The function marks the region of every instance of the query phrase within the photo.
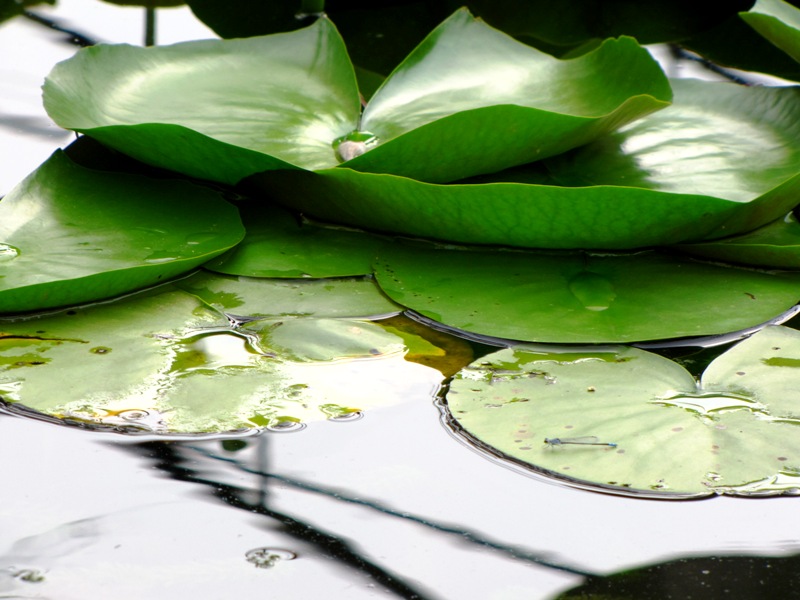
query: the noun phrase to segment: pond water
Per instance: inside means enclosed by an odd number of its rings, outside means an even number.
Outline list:
[[[220,599],[255,594],[276,598],[545,599],[612,573],[678,561],[646,572],[635,587],[616,589],[616,597],[798,597],[784,569],[800,563],[800,526],[795,498],[752,500],[722,497],[698,501],[657,501],[598,494],[561,485],[499,463],[463,443],[447,428],[436,401],[438,389],[430,384],[416,389],[400,404],[367,412],[362,420],[315,422],[296,432],[266,432],[256,436],[173,440],[95,432],[19,415],[0,415],[0,598]],[[4,193],[56,149],[72,139],[50,123],[39,106],[38,85],[53,63],[75,52],[60,36],[22,19],[0,27],[0,53],[16,58],[2,67],[0,133],[4,168],[0,174],[0,193]],[[142,12],[85,0],[61,1],[53,14],[71,26],[102,40],[139,42]],[[186,9],[165,10],[159,40],[165,42],[208,35]]]

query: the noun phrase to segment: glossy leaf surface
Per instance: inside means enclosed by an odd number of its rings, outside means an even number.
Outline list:
[[[247,233],[241,243],[224,255],[207,263],[204,268],[221,273],[251,277],[267,277],[290,278],[310,277],[321,278],[365,275],[372,272],[372,263],[378,249],[386,242],[384,238],[357,231],[323,227],[301,221],[280,207],[272,205],[251,206],[245,205],[240,208]]]
[[[354,168],[445,181],[509,167],[569,149],[668,104],[671,94],[666,78],[648,53],[631,39],[610,41],[596,51],[573,61],[560,61],[523,45],[460,10],[448,19],[389,77],[371,99],[362,117],[354,72],[340,35],[328,19],[319,19],[311,26],[297,31],[250,39],[191,42],[149,49],[121,45],[92,47],[55,67],[45,83],[45,107],[58,125],[85,133],[144,162],[214,181],[234,183],[256,172],[287,168],[314,170],[335,167],[341,158]],[[471,41],[481,40],[480,52]]]
[[[321,219],[381,230],[461,242],[552,248],[593,248],[622,249],[684,242],[748,231],[785,215],[796,204],[800,188],[800,91],[796,88],[745,88],[735,85],[675,80],[675,104],[582,148],[545,161],[548,171],[536,164],[450,185],[434,185],[388,175],[361,174],[345,169],[324,170],[316,174],[284,171],[260,176],[261,183],[287,205]]]
[[[800,275],[767,273],[688,260],[653,252],[626,255],[552,254],[526,252],[465,250],[420,246],[398,246],[384,251],[375,268],[378,282],[385,293],[396,302],[438,322],[474,333],[517,340],[568,343],[624,342],[725,333],[761,324],[796,304]]]
[[[261,279],[218,275],[202,271],[189,278],[179,281],[175,284],[223,312],[241,317],[274,317],[310,316],[321,318],[347,318],[370,317],[400,312],[401,308],[386,297],[371,278],[321,279]]]
[[[102,45],[80,51],[75,57],[56,66],[45,83],[45,106],[52,118],[62,126],[84,132],[140,160],[202,178],[234,183],[251,173],[274,168],[321,168],[336,165],[332,141],[352,130],[359,119],[360,107],[354,73],[340,36],[328,19],[320,19],[313,26],[290,33],[251,39],[195,41],[153,48]]]
[[[699,384],[681,367],[665,358],[636,349],[620,347],[563,350],[555,347],[532,347],[502,350],[474,363],[455,377],[448,394],[448,405],[454,419],[469,435],[506,456],[540,471],[612,492],[676,497],[708,494],[765,495],[800,493],[800,439],[796,434],[800,404],[796,395],[786,393],[800,385],[800,332],[775,326],[766,328],[711,362]]]
[[[337,319],[266,319],[235,328],[223,315],[189,294],[169,288],[116,301],[28,319],[0,319],[0,398],[7,403],[18,403],[52,417],[130,433],[207,433],[267,427],[279,431],[299,429],[306,422],[319,419],[354,420],[366,410],[396,403],[420,393],[434,395],[442,376],[437,370],[404,360],[407,340],[416,336],[410,332],[403,337],[372,322]],[[439,348],[421,340],[412,345],[426,353],[441,354]]]
[[[632,38],[609,40],[595,51],[573,60],[559,60],[522,44],[485,25],[462,8],[437,28],[394,70],[365,107],[359,128],[377,136],[378,146],[347,162],[347,166],[356,170],[392,174],[430,182],[446,182],[544,158],[582,144],[625,123],[667,106],[672,94],[661,69]]]
[[[780,219],[763,227],[742,235],[704,243],[680,245],[677,249],[692,255],[714,260],[773,268],[800,269],[800,226],[794,214],[790,213],[784,219]]]
[[[86,169],[72,163],[62,152],[58,152],[0,201],[0,312],[21,312],[90,301],[114,296],[155,284],[191,270],[235,245],[244,235],[237,210],[213,191],[186,182],[150,179],[138,176],[107,173]]]
[[[798,62],[800,62],[800,9],[782,0],[758,0],[752,9],[748,12],[741,13],[741,18],[763,36]]]

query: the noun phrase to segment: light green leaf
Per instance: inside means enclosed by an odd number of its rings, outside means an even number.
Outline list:
[[[516,41],[471,16],[466,9],[460,9],[435,30],[390,74],[363,111],[360,128],[377,136],[376,147],[346,163],[355,170],[399,175],[428,182],[445,182],[537,160],[579,146],[630,121],[667,106],[671,97],[670,87],[660,68],[632,38],[606,41],[599,49],[572,60],[559,60]]]
[[[669,497],[699,496],[708,494],[767,495],[800,493],[800,439],[796,434],[800,416],[800,401],[794,392],[800,384],[800,331],[772,325],[712,361],[698,385],[688,371],[666,359],[637,349],[618,347],[566,350],[554,347],[532,346],[502,350],[477,361],[456,376],[447,395],[448,408],[460,428],[473,438],[513,461],[568,481],[613,492]]]
[[[107,303],[24,319],[0,319],[0,400],[10,405],[19,404],[52,417],[130,433],[209,433],[268,427],[276,430],[299,429],[308,421],[324,419],[351,420],[362,415],[365,410],[398,403],[421,394],[433,397],[443,376],[437,370],[405,360],[407,332],[404,337],[367,321],[331,319],[253,320],[240,328],[190,294],[168,288]],[[427,351],[437,358],[443,351],[429,343]],[[426,345],[421,341],[413,343],[418,349]]]
[[[381,85],[362,116],[354,71],[340,36],[327,17],[317,20],[312,26],[292,32],[238,40],[198,41],[147,49],[122,45],[89,47],[53,69],[44,86],[45,108],[60,126],[83,132],[142,161],[197,177],[233,184],[254,173],[277,169],[319,170],[336,166],[341,159],[350,167],[445,181],[504,168],[572,148],[668,104],[671,94],[668,82],[649,54],[631,39],[610,41],[596,51],[571,61],[560,61],[516,42],[460,10],[447,20]]]
[[[161,282],[191,270],[235,245],[245,234],[236,209],[211,190],[183,181],[156,180],[138,176],[108,173],[86,169],[74,164],[60,150],[0,201],[0,312],[20,312],[91,301],[125,293]]]
[[[758,0],[750,11],[740,13],[741,18],[749,25],[759,33],[798,62],[800,62],[800,9],[787,2],[780,0]]]
[[[179,281],[177,285],[218,309],[232,315],[249,318],[306,316],[336,318],[372,317],[397,313],[401,308],[388,299],[379,289],[372,278],[320,279],[264,279],[223,276],[201,272],[187,279]]]
[[[234,183],[252,173],[268,169],[299,167],[309,169],[329,167],[336,164],[332,141],[354,129],[359,117],[360,107],[355,76],[341,38],[328,19],[319,19],[314,25],[294,32],[239,40],[205,40],[151,48],[122,45],[100,45],[79,51],[76,56],[54,67],[44,86],[45,109],[60,126],[86,133],[142,161],[206,179]]]
[[[760,324],[791,308],[797,302],[799,274],[773,274],[689,260],[654,252],[625,255],[600,255],[588,253],[551,254],[516,251],[472,250],[427,246],[396,246],[385,249],[376,265],[377,282],[390,298],[422,315],[452,327],[484,335],[519,340],[566,343],[623,342],[726,333]]]

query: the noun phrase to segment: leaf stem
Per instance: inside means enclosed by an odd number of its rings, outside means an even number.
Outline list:
[[[147,47],[154,46],[156,42],[156,9],[153,7],[145,7],[145,24],[144,45]]]

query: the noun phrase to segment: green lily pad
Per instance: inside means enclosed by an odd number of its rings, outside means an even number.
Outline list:
[[[388,175],[358,173],[342,168],[310,173],[283,171],[260,175],[254,180],[286,205],[323,220],[385,231],[461,242],[547,248],[624,249],[693,241],[747,231],[780,218],[795,206],[800,190],[800,88],[748,88],[726,84],[676,80],[674,105],[575,151],[546,160],[547,170],[539,163],[448,185],[434,185]]]
[[[139,176],[107,173],[86,169],[74,164],[60,150],[0,201],[0,312],[21,312],[85,302],[118,295],[161,282],[191,270],[235,245],[245,235],[236,209],[211,190],[183,181],[155,180]]]
[[[771,325],[712,361],[698,384],[686,370],[667,359],[637,349],[621,347],[573,349],[539,346],[504,349],[475,362],[455,377],[447,397],[449,411],[458,426],[483,445],[537,471],[609,492],[669,497],[688,497],[715,494],[750,495],[800,494],[800,438],[796,435],[800,417],[800,401],[792,391],[800,385],[800,331]]]
[[[749,231],[783,216],[797,204],[800,182],[800,87],[770,88],[750,88],[729,83],[713,83],[690,80],[673,81],[676,104],[669,109],[626,127],[602,140],[548,161],[547,168],[558,182],[571,187],[613,185],[692,196],[711,210],[716,208],[710,200],[729,205],[718,214],[727,218],[716,226],[713,237]]]
[[[321,169],[335,167],[341,158],[354,167],[445,181],[519,164],[569,149],[668,104],[671,94],[668,82],[649,54],[631,39],[611,40],[596,51],[571,61],[560,61],[523,45],[459,10],[442,24],[386,80],[361,115],[356,78],[342,40],[332,23],[323,17],[309,27],[292,32],[237,40],[198,41],[154,48],[101,45],[86,49],[54,68],[44,85],[45,108],[57,124],[89,135],[144,162],[209,180],[234,183],[249,175],[271,169]]]
[[[372,273],[372,263],[378,249],[385,243],[384,239],[364,232],[319,226],[306,222],[301,222],[282,208],[272,205],[249,206],[245,205],[240,209],[247,233],[241,243],[229,252],[205,264],[204,268],[220,273],[252,277],[269,277],[288,278],[311,277],[321,278],[365,275]]]
[[[714,260],[775,268],[800,269],[800,224],[791,212],[786,217],[743,235],[704,243],[680,245],[676,248],[685,253]]]
[[[780,0],[758,0],[749,12],[740,13],[741,18],[749,25],[759,33],[798,62],[800,62],[800,9],[787,2]]]
[[[587,253],[553,254],[516,251],[469,250],[419,245],[387,247],[376,264],[376,277],[383,291],[396,302],[438,322],[473,333],[518,340],[567,343],[623,342],[726,333],[760,324],[791,308],[797,302],[800,274],[775,274],[700,262],[653,252],[624,255],[599,255]]]
[[[0,319],[0,400],[70,422],[134,433],[188,434],[267,428],[283,431],[300,428],[308,421],[325,419],[350,420],[359,417],[365,410],[402,402],[407,398],[435,394],[442,377],[439,371],[405,360],[406,338],[371,322],[325,318],[251,321],[244,327],[233,326],[226,317],[194,297],[172,287],[111,302],[25,319]],[[434,354],[442,353],[438,348],[421,340],[413,345]]]
[[[352,130],[359,117],[360,107],[355,76],[342,41],[331,21],[321,18],[313,26],[290,33],[238,40],[202,40],[149,48],[122,45],[98,45],[78,52],[74,57],[55,66],[44,85],[44,108],[59,125],[85,133],[144,162],[199,177],[231,184],[252,173],[275,168],[323,168],[336,164],[332,141]]]
[[[598,49],[573,60],[559,60],[518,42],[478,21],[462,8],[437,28],[393,71],[364,108],[359,129],[375,134],[378,144],[345,164],[354,170],[392,174],[429,182],[446,182],[533,161],[579,146],[624,124],[668,105],[672,93],[660,68],[631,37],[605,41]]]
[[[370,317],[394,314],[402,310],[382,293],[372,278],[322,279],[266,279],[224,276],[201,272],[175,283],[181,288],[197,296],[205,302],[226,313],[240,317],[254,318],[269,317],[288,317],[347,318]]]

